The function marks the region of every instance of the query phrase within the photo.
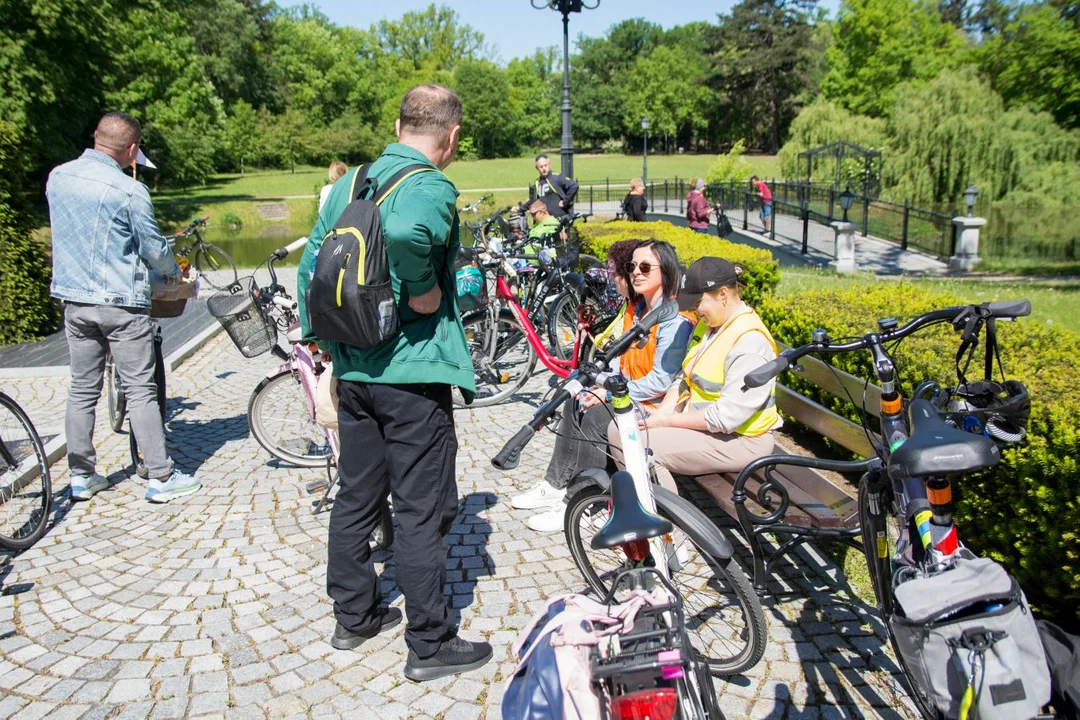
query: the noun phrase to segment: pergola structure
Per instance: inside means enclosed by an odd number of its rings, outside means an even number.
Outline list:
[[[838,189],[846,186],[842,176],[842,165],[846,159],[862,160],[863,169],[861,176],[861,190],[867,195],[875,197],[880,193],[882,165],[882,155],[880,151],[844,141],[837,141],[799,153],[797,157],[797,177],[804,177],[808,185],[812,182],[814,159],[829,158],[835,159],[833,186]],[[804,158],[806,165],[805,176],[802,169]]]

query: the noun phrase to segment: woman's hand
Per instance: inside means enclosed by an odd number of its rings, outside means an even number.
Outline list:
[[[582,408],[586,410],[590,408],[603,403],[604,402],[603,395],[599,394],[605,391],[601,390],[593,389],[583,392],[580,401]]]
[[[656,412],[653,413],[643,418],[639,418],[638,423],[639,429],[653,429],[670,426],[670,422],[673,417],[671,414]]]

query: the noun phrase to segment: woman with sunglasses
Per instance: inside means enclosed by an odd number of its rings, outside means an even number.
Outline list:
[[[711,473],[741,471],[749,462],[774,451],[773,431],[783,425],[775,404],[775,380],[759,388],[744,388],[744,375],[777,357],[777,345],[756,312],[741,300],[740,285],[745,269],[722,258],[706,257],[695,261],[688,269],[677,299],[682,310],[694,310],[700,319],[693,332],[678,381],[672,385],[660,406],[639,422],[653,455],[658,483],[677,493],[673,475],[698,476]],[[609,437],[616,459],[620,461],[618,430],[609,430]]]
[[[569,400],[564,408],[552,459],[543,480],[529,491],[511,499],[512,508],[540,511],[526,522],[529,528],[541,532],[554,532],[562,529],[563,524],[565,489],[573,477],[583,469],[607,466],[607,428],[612,418],[611,409],[604,406],[607,393],[602,389],[587,390],[578,400]],[[608,250],[609,264],[614,266],[614,281],[618,291],[629,299],[624,309],[608,329],[597,338],[597,345],[612,341],[632,326],[635,320],[663,303],[674,303],[682,274],[673,246],[665,242],[647,240],[618,242]],[[659,402],[681,367],[691,333],[691,325],[685,316],[677,316],[653,327],[644,347],[631,349],[619,359],[619,367],[628,380],[630,396],[637,403]]]

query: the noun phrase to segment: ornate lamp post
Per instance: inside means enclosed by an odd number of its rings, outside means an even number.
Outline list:
[[[563,18],[563,58],[564,62],[562,108],[561,174],[568,177],[573,177],[573,146],[570,116],[571,112],[569,74],[569,57],[568,23],[570,13],[580,12],[584,9],[595,9],[600,5],[600,0],[529,0],[535,9],[551,9],[561,13]]]
[[[647,187],[647,132],[650,126],[650,121],[647,116],[642,118],[641,122],[641,126],[643,130],[643,176],[642,178],[643,182]]]
[[[972,181],[963,193],[968,213],[968,217],[973,217],[973,210],[977,200],[979,192]]]
[[[848,216],[848,212],[852,206],[855,197],[853,193],[851,193],[850,189],[846,188],[839,196],[839,202],[843,212],[843,222],[849,222]]]

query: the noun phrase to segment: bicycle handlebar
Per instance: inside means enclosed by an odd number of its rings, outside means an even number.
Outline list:
[[[918,316],[899,328],[868,334],[856,340],[838,344],[829,343],[828,338],[786,350],[773,360],[747,374],[744,378],[744,388],[756,388],[762,386],[786,370],[800,358],[810,353],[837,354],[878,346],[901,340],[929,325],[949,321],[958,332],[962,332],[965,340],[974,336],[987,319],[1013,319],[1029,315],[1031,311],[1031,303],[1025,299],[1017,301],[992,302],[975,305],[956,306],[928,312]]]
[[[593,385],[602,373],[606,372],[613,360],[623,354],[636,342],[649,333],[652,327],[678,315],[678,308],[675,303],[667,302],[645,315],[605,350],[597,354],[592,361],[587,362],[560,383],[554,395],[535,411],[533,416],[503,447],[492,459],[493,466],[501,470],[508,470],[517,467],[520,457],[520,453],[532,438],[573,394],[568,388],[573,387],[577,389]]]
[[[279,260],[284,258],[291,253],[303,247],[308,242],[308,238],[305,236],[284,247],[278,249],[273,252],[271,257]]]

